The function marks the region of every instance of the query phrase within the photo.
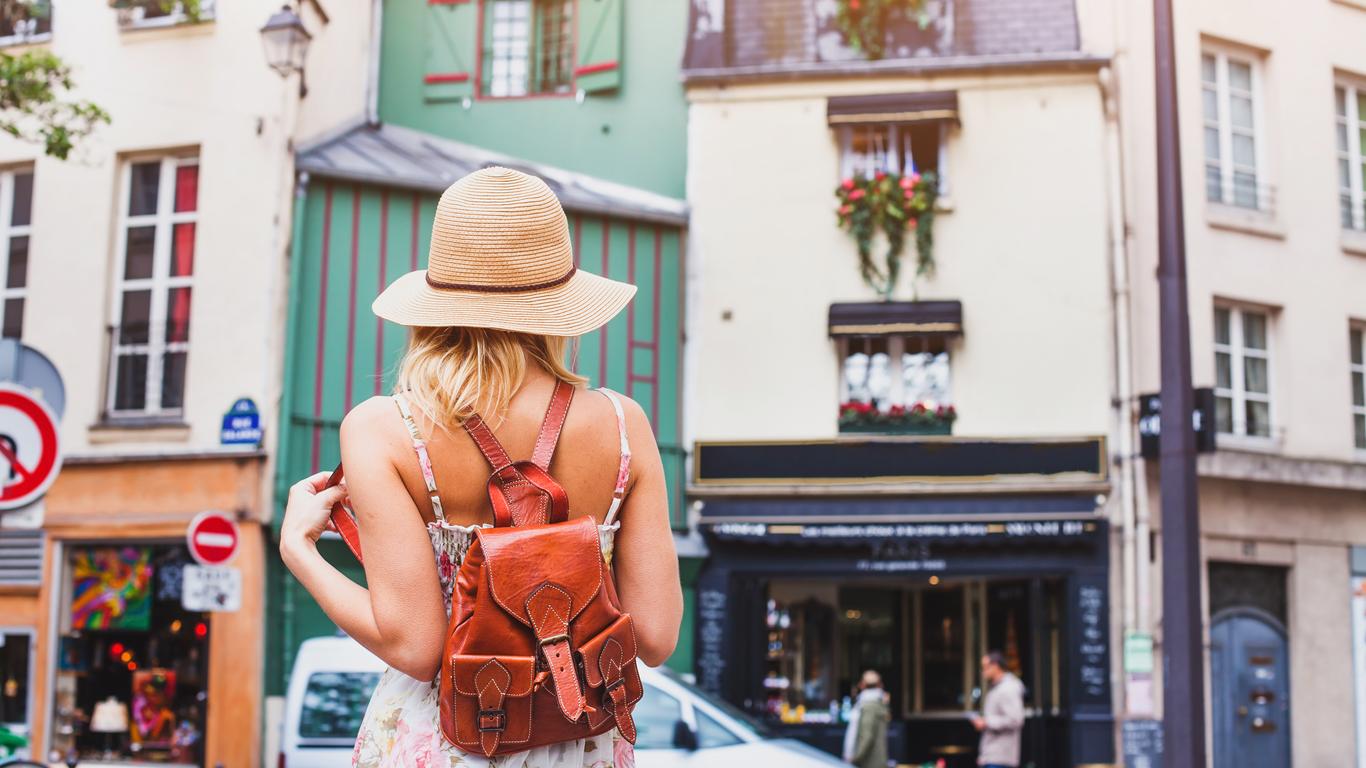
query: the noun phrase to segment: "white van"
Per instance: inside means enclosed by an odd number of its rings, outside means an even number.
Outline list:
[[[316,638],[303,642],[294,663],[286,696],[279,768],[345,768],[350,766],[356,736],[372,692],[385,668],[384,663],[352,639],[344,636]]]

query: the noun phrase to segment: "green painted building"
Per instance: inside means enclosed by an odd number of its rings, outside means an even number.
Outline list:
[[[463,175],[494,163],[544,177],[567,209],[577,262],[586,269],[640,286],[632,305],[603,329],[581,338],[572,351],[575,370],[640,402],[654,423],[670,485],[670,514],[686,553],[681,403],[684,259],[687,219],[684,191],[686,106],[678,74],[688,6],[676,2],[629,14],[622,0],[388,0],[382,16],[377,122],[351,124],[299,150],[283,397],[277,449],[276,506],[279,515],[290,483],[338,462],[338,426],[351,405],[391,389],[393,369],[406,341],[403,328],[377,321],[368,306],[382,287],[406,271],[425,267],[432,219],[440,192]],[[278,562],[272,563],[268,593],[267,693],[282,694],[298,643],[309,637],[334,634],[337,629]],[[699,560],[681,559],[688,609],[679,648],[670,664],[692,670],[692,580]],[[328,557],[359,580],[363,574],[338,541],[322,542]]]

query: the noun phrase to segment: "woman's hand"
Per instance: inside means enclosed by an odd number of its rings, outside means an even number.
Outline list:
[[[286,558],[313,549],[320,536],[330,527],[330,514],[334,505],[347,497],[345,483],[329,488],[325,487],[331,473],[320,472],[302,480],[291,486],[281,527],[280,547],[282,556]]]

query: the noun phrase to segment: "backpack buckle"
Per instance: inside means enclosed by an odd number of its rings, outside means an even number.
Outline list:
[[[626,685],[626,678],[623,676],[608,684],[604,689],[602,697],[602,703],[604,708],[610,713],[614,713],[616,701],[613,692]]]
[[[504,709],[480,709],[478,715],[478,731],[481,733],[502,733],[506,728],[506,714]]]
[[[559,641],[569,641],[570,637],[568,633],[560,633],[539,639],[539,646],[542,647],[552,644]]]

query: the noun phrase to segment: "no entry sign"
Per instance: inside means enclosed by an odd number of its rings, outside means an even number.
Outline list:
[[[236,522],[226,514],[214,511],[207,511],[201,513],[194,518],[187,530],[187,542],[191,555],[201,564],[207,566],[222,565],[232,560],[236,553],[239,540],[239,534]]]
[[[24,388],[12,384],[0,383],[0,491],[0,510],[14,509],[28,505],[40,498],[55,480],[62,462],[55,416],[43,401]]]

